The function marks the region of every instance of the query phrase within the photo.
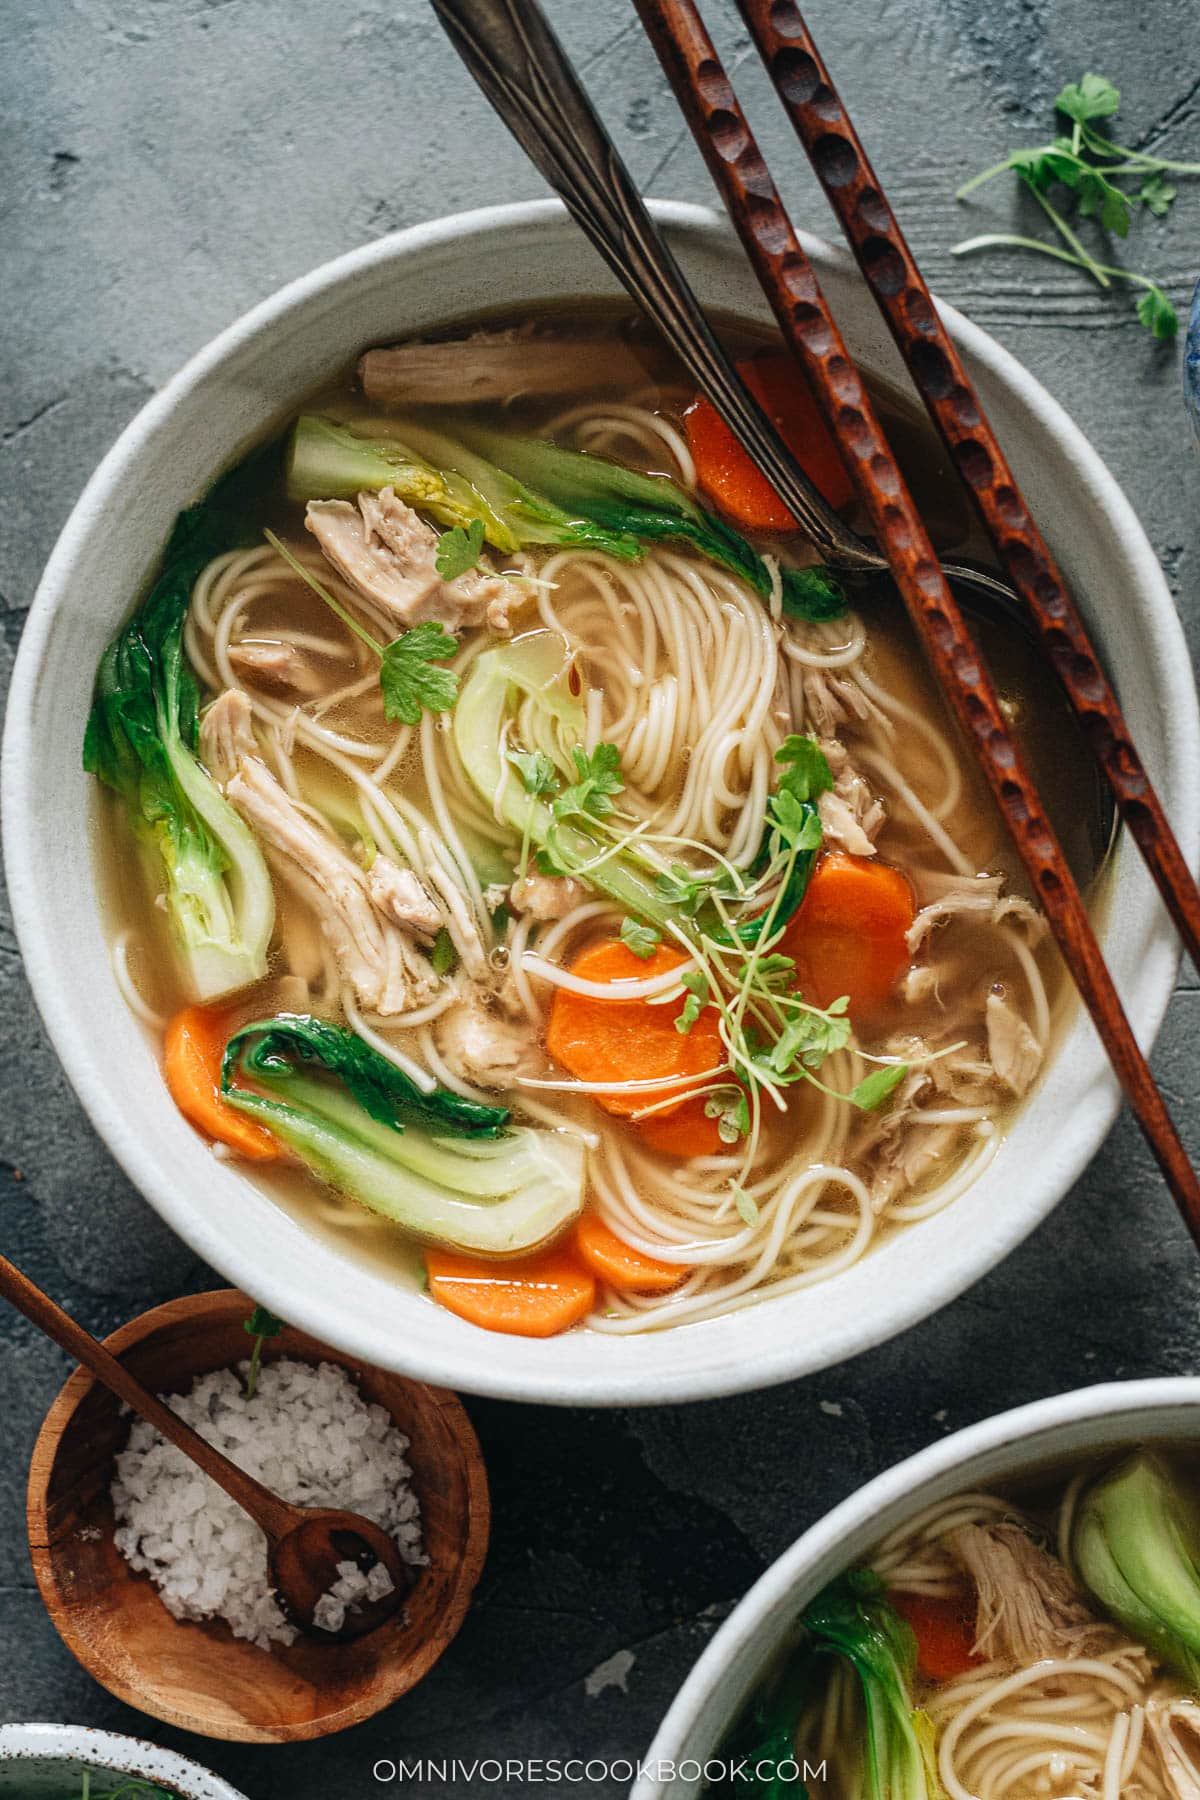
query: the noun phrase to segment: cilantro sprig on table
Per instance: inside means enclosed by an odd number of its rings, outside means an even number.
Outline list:
[[[1200,163],[1179,162],[1116,143],[1097,123],[1114,118],[1120,106],[1120,90],[1106,77],[1088,72],[1077,82],[1067,83],[1055,99],[1055,110],[1070,123],[1070,131],[1043,145],[1018,148],[959,187],[956,196],[960,201],[997,176],[1011,171],[1033,196],[1057,234],[1058,243],[1007,232],[986,233],[953,245],[951,254],[961,255],[992,248],[1020,248],[1046,255],[1084,270],[1104,289],[1119,281],[1142,288],[1134,309],[1141,324],[1159,341],[1173,340],[1179,327],[1176,310],[1158,280],[1100,259],[1089,248],[1066,215],[1068,211],[1117,238],[1126,238],[1138,207],[1161,219],[1168,213],[1178,191],[1167,176],[1200,174]]]

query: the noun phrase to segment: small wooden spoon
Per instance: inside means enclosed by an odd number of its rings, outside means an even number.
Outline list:
[[[267,1537],[269,1578],[284,1612],[298,1628],[328,1642],[351,1640],[377,1628],[399,1608],[414,1578],[391,1536],[366,1518],[350,1511],[301,1507],[285,1502],[222,1455],[137,1380],[112,1353],[90,1335],[14,1265],[0,1255],[0,1294],[211,1478],[253,1519]],[[338,1632],[326,1631],[313,1622],[316,1603],[339,1580],[338,1565],[350,1560],[365,1572],[382,1563],[394,1585],[388,1595],[347,1608],[344,1624]]]

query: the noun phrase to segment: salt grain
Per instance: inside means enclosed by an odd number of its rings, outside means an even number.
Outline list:
[[[418,1505],[406,1456],[409,1444],[382,1407],[367,1404],[344,1369],[280,1358],[261,1367],[254,1399],[247,1399],[240,1369],[199,1376],[186,1395],[164,1397],[173,1410],[211,1444],[285,1500],[303,1506],[350,1508],[390,1533],[408,1565],[425,1565]],[[115,1544],[134,1569],[149,1574],[169,1611],[179,1619],[222,1618],[235,1635],[263,1647],[294,1642],[297,1632],[285,1618],[267,1584],[266,1538],[229,1497],[144,1421],[134,1421],[127,1448],[117,1458],[112,1493],[117,1525]],[[348,1561],[338,1566],[338,1580],[317,1605],[314,1623],[334,1633],[342,1628],[349,1607],[386,1596],[394,1587],[382,1563],[365,1573]]]

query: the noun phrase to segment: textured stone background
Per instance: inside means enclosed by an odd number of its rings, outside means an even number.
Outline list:
[[[1197,1265],[1133,1127],[1123,1120],[1077,1191],[1005,1266],[924,1327],[843,1368],[775,1392],[671,1411],[580,1414],[472,1402],[494,1484],[496,1535],[476,1607],[454,1649],[420,1689],[375,1724],[316,1747],[248,1751],[179,1737],[121,1707],[78,1669],[49,1626],[32,1581],[21,1518],[28,1449],[66,1365],[20,1321],[0,1314],[0,1718],[84,1721],[152,1735],[206,1760],[257,1800],[354,1800],[378,1791],[370,1770],[379,1755],[637,1755],[691,1662],[734,1600],[807,1523],[866,1478],[939,1435],[1011,1404],[1095,1379],[1195,1371],[1200,1351]],[[346,248],[430,216],[543,191],[463,73],[420,0],[3,0],[8,167],[2,189],[5,377],[0,395],[0,655],[11,660],[42,563],[85,478],[119,429],[183,359],[260,296]],[[1133,497],[1193,630],[1199,628],[1197,469],[1185,453],[1176,352],[1158,351],[1131,321],[1126,299],[1106,300],[1058,264],[1012,257],[954,263],[946,248],[978,220],[1007,218],[1011,202],[998,183],[968,220],[949,198],[957,182],[1016,143],[1042,141],[1058,86],[1093,66],[1119,79],[1132,141],[1200,155],[1200,101],[1191,0],[987,0],[811,0],[810,18],[932,282],[1024,360],[1079,421]],[[44,1043],[9,931],[0,937],[3,1245],[96,1331],[211,1278],[137,1198],[85,1124]],[[657,195],[708,200],[709,184],[625,0],[553,0],[552,12],[643,187]],[[800,222],[825,232],[827,214],[774,109],[731,4],[707,7]],[[1127,252],[1183,301],[1200,263],[1200,192],[1190,190],[1169,222],[1142,221]],[[1200,1142],[1195,1060],[1200,998],[1189,976],[1159,1044],[1158,1073]]]

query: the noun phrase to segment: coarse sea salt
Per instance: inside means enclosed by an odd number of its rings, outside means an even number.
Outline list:
[[[348,1508],[364,1516],[391,1534],[405,1563],[424,1565],[418,1504],[406,1455],[410,1445],[384,1408],[367,1403],[343,1368],[282,1359],[262,1365],[253,1398],[247,1399],[243,1378],[249,1365],[200,1376],[186,1395],[163,1396],[174,1411],[226,1456],[288,1502],[305,1506]],[[223,1619],[235,1635],[263,1647],[292,1643],[297,1636],[268,1587],[266,1541],[261,1531],[231,1499],[143,1420],[135,1420],[126,1449],[118,1456],[112,1489],[117,1547],[135,1570],[148,1573],[173,1616],[190,1620]],[[364,1573],[349,1561],[338,1566],[338,1580],[318,1604],[317,1624],[328,1631],[340,1630],[348,1610],[361,1601],[384,1597],[393,1586],[382,1564]]]

